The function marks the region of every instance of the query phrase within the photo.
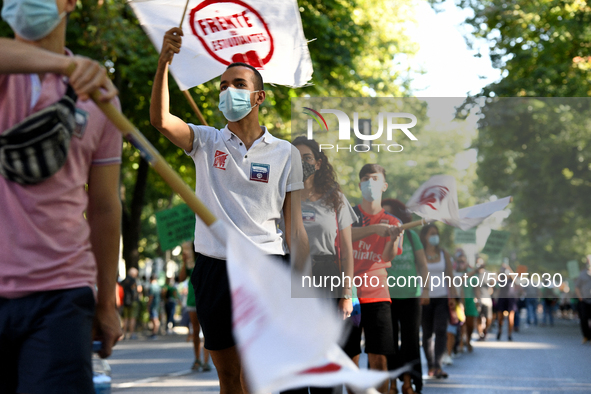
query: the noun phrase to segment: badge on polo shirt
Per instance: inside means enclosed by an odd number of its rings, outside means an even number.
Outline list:
[[[228,154],[223,152],[217,149],[215,153],[213,167],[224,170],[226,170],[226,168],[228,160]]]
[[[266,164],[255,163],[251,163],[250,176],[250,180],[253,181],[268,183],[270,169],[270,165]]]
[[[390,224],[390,221],[386,219],[382,219],[381,221],[380,219],[380,224]]]
[[[313,211],[302,210],[302,217],[304,222],[315,222],[315,212]]]

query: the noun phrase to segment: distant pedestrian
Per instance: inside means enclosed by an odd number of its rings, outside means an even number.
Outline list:
[[[579,302],[579,312],[581,328],[583,336],[583,344],[591,340],[591,255],[586,255],[586,267],[580,273],[579,277],[576,281],[575,286],[575,292]]]
[[[424,248],[427,261],[427,266],[431,279],[430,303],[422,306],[423,348],[427,359],[429,370],[427,375],[439,378],[447,378],[448,374],[442,370],[442,359],[446,349],[447,339],[447,331],[450,315],[450,309],[455,307],[456,289],[452,286],[448,288],[444,280],[439,281],[440,286],[434,286],[434,277],[446,277],[453,278],[453,268],[449,254],[440,245],[439,230],[435,224],[428,224],[421,229],[420,238]]]
[[[152,339],[156,339],[159,332],[160,324],[160,314],[161,292],[161,288],[158,283],[156,275],[152,274],[150,279],[150,283],[148,293],[148,305],[149,317],[152,324],[152,333],[150,337]]]
[[[143,290],[137,278],[138,276],[138,270],[132,267],[128,271],[127,276],[121,283],[123,290],[123,326],[124,338],[134,339],[138,338],[135,333],[136,321],[139,311],[139,294]]]
[[[172,334],[174,326],[174,317],[176,309],[177,303],[180,299],[178,291],[175,285],[175,281],[173,277],[171,277],[166,279],[166,283],[162,289],[162,296],[164,300],[164,304],[166,316],[166,334]]]
[[[189,315],[190,323],[192,330],[189,334],[193,343],[195,359],[191,367],[192,370],[207,372],[211,370],[209,362],[209,351],[203,347],[203,359],[200,358],[202,345],[200,337],[200,325],[196,310],[196,304],[193,286],[189,279],[187,286],[188,290],[186,308]],[[195,255],[193,243],[189,241],[182,244],[182,263],[179,275],[179,281],[183,281],[188,278],[190,278],[195,265]]]

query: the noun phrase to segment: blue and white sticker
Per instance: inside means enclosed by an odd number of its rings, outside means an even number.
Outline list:
[[[315,222],[315,213],[314,211],[302,210],[302,217],[304,222]]]
[[[250,180],[259,182],[268,183],[270,170],[270,165],[266,164],[255,163],[251,163],[250,176]]]

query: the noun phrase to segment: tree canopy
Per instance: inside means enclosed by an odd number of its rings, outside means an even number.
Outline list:
[[[514,209],[507,222],[513,233],[510,246],[519,261],[531,265],[538,264],[549,269],[564,269],[566,261],[574,259],[581,260],[583,255],[591,252],[591,232],[587,224],[591,216],[589,201],[591,194],[591,130],[588,124],[589,95],[591,88],[588,71],[591,67],[589,49],[591,45],[591,8],[585,1],[575,0],[560,1],[556,0],[515,1],[489,0],[460,0],[455,2],[459,7],[472,9],[474,15],[465,21],[473,29],[468,41],[484,38],[489,42],[492,64],[502,71],[502,79],[483,88],[482,94],[487,97],[524,97],[523,100],[490,100],[482,110],[483,118],[474,145],[478,150],[478,176],[490,193],[514,195]],[[543,97],[552,99],[536,100],[532,97]],[[577,99],[562,99],[565,97],[581,97]]]

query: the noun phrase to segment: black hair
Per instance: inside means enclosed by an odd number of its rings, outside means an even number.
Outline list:
[[[365,164],[361,169],[359,173],[359,178],[361,179],[367,174],[378,173],[382,173],[384,177],[385,181],[386,179],[386,173],[385,168],[378,164]]]
[[[315,160],[321,160],[320,168],[315,172],[313,185],[316,193],[326,197],[325,200],[326,205],[339,211],[342,205],[341,194],[341,189],[337,181],[337,176],[335,171],[324,152],[321,151],[317,142],[304,136],[300,136],[292,141],[293,146],[303,145],[308,146],[314,155]]]
[[[381,207],[388,206],[392,209],[392,214],[401,220],[404,224],[408,223],[412,221],[412,215],[407,209],[406,205],[398,199],[389,198],[387,199],[383,199],[381,203]]]
[[[263,78],[259,71],[254,67],[246,63],[240,62],[234,62],[227,66],[226,70],[227,70],[233,67],[237,67],[239,66],[248,68],[253,71],[254,75],[253,81],[256,90],[264,90]]]

